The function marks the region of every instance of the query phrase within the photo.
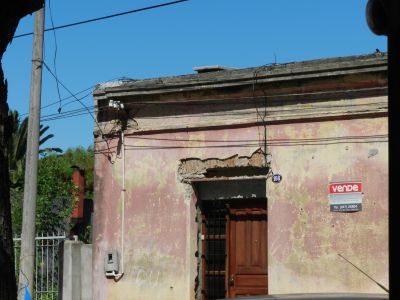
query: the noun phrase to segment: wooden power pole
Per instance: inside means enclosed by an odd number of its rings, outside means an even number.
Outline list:
[[[34,22],[34,29],[33,48],[31,77],[30,98],[28,127],[27,140],[27,146],[24,187],[23,211],[21,242],[20,266],[18,292],[18,299],[23,300],[24,296],[25,288],[28,288],[30,295],[33,297],[35,256],[35,227],[37,188],[37,179],[39,140],[41,95],[42,81],[43,49],[44,29],[44,4],[43,7],[35,13]]]

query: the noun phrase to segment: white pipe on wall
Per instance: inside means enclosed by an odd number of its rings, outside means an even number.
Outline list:
[[[121,219],[121,271],[117,274],[114,275],[116,280],[119,280],[124,274],[124,226],[125,220],[124,222],[125,214],[125,162],[125,144],[124,135],[124,131],[122,128],[121,135],[121,144],[122,174],[122,198]]]

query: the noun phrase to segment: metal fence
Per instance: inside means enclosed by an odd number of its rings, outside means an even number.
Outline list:
[[[65,233],[52,233],[50,234],[42,234],[35,238],[35,256],[36,254],[35,263],[35,272],[34,276],[35,280],[34,285],[34,299],[39,300],[54,300],[58,299],[58,290],[59,284],[58,280],[59,276],[59,245],[66,237]],[[19,274],[19,260],[21,252],[21,237],[14,237],[15,269],[17,281]]]

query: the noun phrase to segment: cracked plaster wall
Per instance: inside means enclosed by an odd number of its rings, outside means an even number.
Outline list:
[[[332,143],[325,140],[321,143],[284,145],[286,140],[363,136],[381,134],[387,134],[387,118],[366,119],[275,125],[268,127],[268,140],[279,141],[270,144],[269,150],[272,154],[272,171],[283,175],[283,181],[278,184],[267,181],[268,219],[269,293],[316,292],[332,291],[355,292],[382,292],[375,285],[337,255],[341,253],[384,285],[388,282],[387,238],[387,142],[363,138],[351,143],[341,141]],[[145,136],[154,140],[127,138],[126,165],[125,241],[125,275],[118,283],[105,278],[103,268],[104,252],[110,248],[120,248],[121,196],[122,181],[121,172],[121,160],[117,158],[112,165],[104,154],[96,154],[95,165],[94,270],[94,299],[193,299],[197,262],[194,255],[197,245],[197,232],[195,200],[189,178],[203,178],[207,167],[225,165],[258,164],[264,156],[252,155],[259,147],[206,147],[216,145],[207,141],[214,140],[226,141],[233,140],[259,140],[257,126],[233,129],[157,134]],[[330,213],[326,186],[330,180],[362,180],[364,188],[363,211],[355,213]],[[108,151],[104,143],[96,143],[96,151]],[[110,149],[117,144],[117,140],[112,140],[109,145]],[[175,148],[168,148],[179,143],[170,140],[184,140]]]
[[[296,138],[302,140],[296,145],[271,147],[272,158],[272,171],[281,174],[284,180],[278,184],[267,181],[269,221],[269,281],[271,293],[321,292],[366,292],[385,293],[377,285],[339,256],[341,254],[388,288],[388,169],[387,118],[372,118],[370,119],[346,120],[339,122],[324,122],[309,124],[297,124],[269,127],[270,138],[285,140]],[[330,181],[358,180],[362,181],[364,192],[361,212],[350,213],[329,212],[328,185]],[[321,140],[313,144],[305,141],[318,136],[323,137],[348,136],[347,140]],[[375,139],[376,135],[387,136],[383,139]],[[350,138],[358,136],[363,137],[358,139]]]
[[[257,126],[238,129],[160,134],[146,136],[155,140],[134,139],[126,135],[126,183],[125,206],[125,274],[118,283],[104,277],[104,254],[108,249],[115,248],[120,252],[121,238],[122,160],[119,155],[111,155],[113,164],[107,158],[108,147],[112,150],[118,143],[117,139],[109,141],[109,146],[104,142],[96,143],[95,174],[94,257],[94,298],[101,300],[106,299],[118,300],[129,294],[131,299],[194,299],[196,270],[197,232],[195,200],[192,187],[183,175],[183,169],[179,167],[182,159],[195,158],[206,161],[204,167],[216,166],[220,160],[211,161],[207,158],[227,158],[223,164],[229,165],[255,165],[263,161],[258,152],[248,159],[259,147],[251,147],[214,148],[211,140],[227,141],[236,139],[243,140],[249,139],[258,140]],[[178,143],[169,140],[186,140],[180,143],[177,148],[167,148]],[[200,177],[202,172],[199,168],[195,173]],[[151,149],[140,149],[144,146],[151,146]]]

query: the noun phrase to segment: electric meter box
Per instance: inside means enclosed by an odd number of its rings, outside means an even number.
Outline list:
[[[111,251],[107,251],[105,257],[105,263],[104,267],[105,269],[105,273],[106,277],[115,277],[116,274],[118,274],[119,270],[118,254],[116,250],[109,250]]]

